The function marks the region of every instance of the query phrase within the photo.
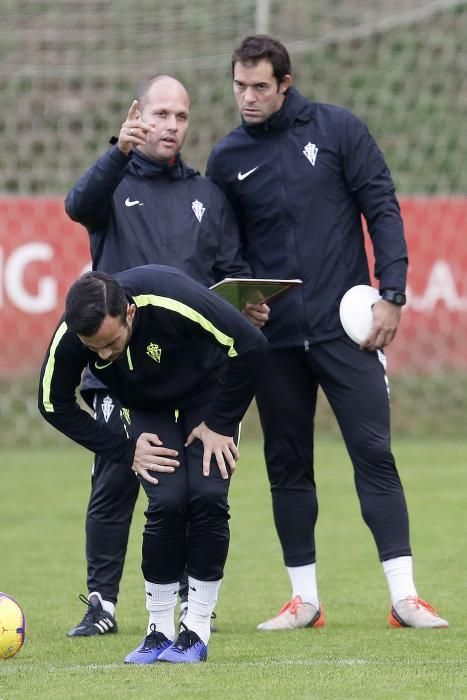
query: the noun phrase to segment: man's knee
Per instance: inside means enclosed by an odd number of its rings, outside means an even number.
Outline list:
[[[190,499],[189,503],[191,520],[195,520],[201,518],[226,520],[228,517],[229,506],[228,505],[228,497],[229,481],[221,478],[207,477],[209,478],[203,478],[203,482],[197,486],[193,484],[190,490]]]

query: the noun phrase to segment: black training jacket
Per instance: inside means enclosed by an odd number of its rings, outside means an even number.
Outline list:
[[[128,157],[115,145],[99,158],[77,181],[66,197],[65,208],[69,216],[86,227],[89,232],[93,269],[112,273],[147,264],[163,264],[179,268],[208,287],[228,276],[251,276],[249,268],[241,256],[237,223],[225,196],[213,182],[188,166],[178,156],[174,165],[161,164],[146,157],[135,149]]]
[[[148,265],[118,273],[114,276],[125,288],[129,301],[137,306],[131,337],[126,353],[114,362],[106,362],[82,344],[77,335],[69,331],[63,316],[53,336],[41,369],[38,406],[43,417],[56,428],[79,444],[111,461],[132,465],[136,441],[114,433],[106,425],[96,421],[76,403],[75,393],[83,369],[89,364],[90,370],[114,393],[125,408],[152,411],[181,409],[213,402],[205,419],[208,427],[221,434],[232,435],[252,400],[265,355],[267,343],[262,333],[228,302],[178,270],[167,266]]]
[[[347,110],[336,106],[311,102],[291,87],[281,109],[262,124],[239,126],[214,147],[208,162],[207,172],[224,190],[232,203],[239,222],[244,245],[243,252],[256,278],[302,278],[303,288],[291,291],[271,302],[271,317],[264,330],[271,346],[279,348],[318,342],[337,337],[344,334],[338,315],[339,303],[344,293],[355,284],[369,284],[370,279],[365,251],[361,215],[366,219],[375,254],[375,273],[381,289],[405,290],[407,255],[402,222],[391,176],[382,154],[364,123]]]

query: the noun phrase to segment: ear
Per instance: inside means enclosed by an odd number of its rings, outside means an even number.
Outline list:
[[[279,93],[284,94],[291,85],[292,83],[292,77],[290,74],[286,74],[279,84]]]
[[[131,322],[133,319],[135,315],[136,309],[136,305],[134,304],[128,304],[127,309],[127,322]]]

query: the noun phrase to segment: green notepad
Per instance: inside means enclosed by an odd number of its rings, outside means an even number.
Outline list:
[[[290,279],[286,280],[270,279],[230,278],[225,279],[213,285],[210,289],[216,292],[232,304],[239,310],[243,310],[246,304],[251,303],[256,304],[263,303],[267,303],[275,297],[283,293],[292,288],[302,285],[301,279]]]

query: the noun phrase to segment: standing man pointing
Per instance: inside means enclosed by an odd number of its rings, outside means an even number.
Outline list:
[[[152,77],[141,85],[122,125],[116,142],[79,178],[66,197],[65,208],[71,218],[86,227],[89,235],[93,269],[111,273],[150,263],[158,263],[177,267],[208,287],[225,277],[251,276],[251,271],[240,255],[240,243],[237,225],[226,198],[218,187],[186,164],[180,154],[189,126],[190,99],[184,86],[170,75]],[[73,637],[108,633],[117,631],[115,611],[123,568],[132,516],[140,485],[129,472],[101,454],[95,457],[92,474],[91,492],[86,518],[87,598],[82,598],[88,607],[83,619],[67,633]],[[97,423],[122,432],[119,400],[94,376],[87,371],[81,388],[83,396],[94,410]],[[262,313],[258,312],[252,322],[261,323]]]

